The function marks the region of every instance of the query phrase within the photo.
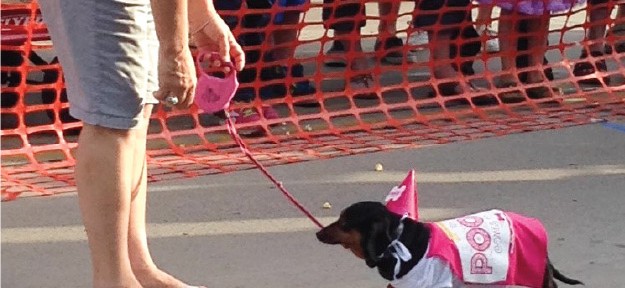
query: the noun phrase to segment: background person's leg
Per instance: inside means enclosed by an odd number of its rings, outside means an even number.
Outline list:
[[[484,4],[480,3],[478,7],[478,10],[477,15],[475,21],[475,25],[478,26],[490,26],[492,22],[492,13],[494,6],[494,4]]]
[[[492,16],[493,9],[495,5],[493,4],[482,4],[480,3],[478,7],[478,12],[475,21],[475,26],[476,30],[479,34],[489,38],[485,42],[484,48],[485,52],[491,53],[499,51],[499,45],[497,37],[496,39],[497,34],[491,27],[493,21]]]
[[[332,67],[345,67],[349,64],[347,59],[350,49],[360,49],[352,51],[362,51],[360,44],[360,28],[365,26],[366,22],[365,17],[365,5],[355,2],[340,0],[323,0],[324,6],[322,13],[322,17],[325,29],[334,29],[334,39],[330,48],[326,53],[325,65]],[[366,61],[354,60],[350,67],[358,71],[357,67],[366,67]],[[357,37],[358,44],[350,45],[351,39],[345,39],[351,37]],[[355,35],[350,36],[353,30]]]
[[[383,35],[385,37],[390,37],[395,36],[396,32],[396,25],[398,17],[400,5],[400,1],[387,0],[385,1],[379,1],[378,8],[379,10],[380,20],[378,28],[379,35]]]
[[[404,46],[403,40],[396,36],[396,27],[400,5],[400,1],[392,1],[386,0],[384,1],[379,1],[378,8],[380,17],[380,21],[378,27],[378,39],[375,44],[375,50],[384,52],[380,56],[382,61],[391,64],[399,65],[403,63],[404,54],[402,50],[403,44]]]
[[[579,59],[588,61],[580,61],[574,65],[573,76],[581,77],[592,74],[598,71],[607,71],[606,60],[593,61],[587,58],[590,56],[595,57],[602,57],[606,51],[605,41],[608,22],[610,19],[610,10],[607,6],[607,0],[589,0],[587,6],[587,20],[590,26],[586,32],[586,36],[584,40],[588,41],[587,46],[583,47]],[[598,78],[590,78],[577,81],[580,85],[601,86],[602,84]],[[603,81],[609,82],[609,78],[605,77]]]
[[[440,94],[444,96],[453,95],[459,95],[472,89],[464,80],[461,73],[451,64],[455,61],[459,51],[456,39],[462,35],[461,29],[473,24],[469,22],[470,1],[466,0],[450,0],[445,2],[430,0],[421,0],[416,2],[413,18],[414,26],[428,31],[430,53],[431,69],[432,76],[437,79],[448,79],[448,81],[438,85]],[[477,33],[473,29],[474,37]],[[475,41],[475,44],[479,45],[479,41]]]
[[[526,73],[525,82],[530,84],[537,83],[545,83],[545,85],[526,89],[527,96],[534,99],[541,98],[550,97],[554,96],[554,92],[546,75],[543,64],[544,56],[548,47],[548,39],[549,23],[551,17],[549,13],[544,14],[539,16],[535,16],[527,19],[527,35],[528,47],[527,51],[528,66],[531,70]]]
[[[543,69],[542,67],[544,56],[547,51],[547,41],[549,27],[550,15],[545,13],[544,15],[533,17],[528,20],[528,32],[527,36],[529,49],[528,50],[528,61],[529,59],[528,67],[534,69],[528,72],[527,81],[529,83],[537,83],[545,80]]]
[[[310,81],[304,78],[304,68],[302,64],[297,61],[295,63],[284,65],[286,60],[294,58],[297,46],[293,44],[298,42],[299,29],[294,27],[282,28],[283,24],[288,26],[297,25],[300,21],[301,12],[298,10],[290,10],[279,13],[273,21],[278,29],[271,34],[271,39],[275,48],[270,53],[271,60],[281,63],[280,70],[282,70],[282,78],[290,76],[296,80],[281,86],[286,91],[277,91],[283,94],[289,93],[293,96],[313,95],[316,91],[315,85]],[[306,1],[278,1],[277,5],[287,8],[293,6],[304,5]]]
[[[346,65],[351,68],[351,71],[346,71],[350,81],[346,83],[346,87],[350,87],[359,97],[378,97],[371,91],[374,87],[373,79],[368,70],[370,68],[367,59],[362,50],[360,29],[365,26],[366,22],[365,17],[366,13],[364,4],[349,1],[339,0],[324,0],[323,18],[325,29],[333,29],[335,38],[334,43],[345,51]],[[330,65],[327,61],[325,65]],[[357,91],[359,90],[369,90],[367,91]]]
[[[613,45],[612,50],[618,53],[625,53],[625,38],[624,40],[625,32],[625,4],[619,4],[617,7],[617,12],[612,27],[608,30],[608,35],[615,37],[617,39],[610,45]]]
[[[502,9],[500,20],[499,18],[498,30],[500,49],[500,56],[501,62],[502,70],[504,74],[499,77],[499,80],[496,85],[500,87],[507,87],[519,85],[518,77],[511,71],[514,71],[516,66],[515,58],[517,55],[517,44],[519,40],[517,25],[520,20],[518,14],[508,10]]]
[[[606,1],[589,1],[588,6],[588,11],[589,10],[587,19],[590,26],[587,32],[586,40],[592,41],[588,47],[589,52],[604,52],[604,42],[605,34],[607,29],[607,25],[606,21],[609,20],[609,16],[610,12],[606,5]]]

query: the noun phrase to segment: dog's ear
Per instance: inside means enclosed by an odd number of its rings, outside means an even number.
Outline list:
[[[379,257],[384,251],[391,241],[391,236],[390,232],[391,221],[385,214],[381,214],[381,217],[375,219],[368,230],[363,233],[361,241],[361,245],[363,249],[366,264],[371,268],[376,266]]]

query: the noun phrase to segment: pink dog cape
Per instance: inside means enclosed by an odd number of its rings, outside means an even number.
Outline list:
[[[206,113],[214,113],[222,110],[226,110],[237,89],[239,84],[236,75],[234,65],[230,62],[223,62],[218,53],[209,53],[208,57],[211,62],[217,61],[221,61],[221,67],[225,66],[230,68],[230,72],[223,79],[218,77],[212,76],[205,72],[201,67],[200,63],[204,60],[207,55],[207,52],[201,52],[197,57],[197,66],[200,74],[197,81],[195,103]]]
[[[426,255],[404,276],[391,282],[392,287],[398,288],[415,287],[463,287],[468,284],[477,285],[488,285],[488,287],[503,287],[507,285],[514,285],[539,288],[542,284],[546,265],[547,253],[547,234],[541,223],[536,219],[528,218],[514,213],[497,210],[491,210],[449,220],[427,224],[431,232],[431,237]]]

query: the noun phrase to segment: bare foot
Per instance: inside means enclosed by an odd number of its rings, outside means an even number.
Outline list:
[[[143,288],[142,284],[136,279],[131,279],[131,280],[116,282],[118,283],[108,282],[94,281],[93,286],[94,287],[118,287],[139,288]]]
[[[181,281],[167,273],[155,267],[154,269],[133,270],[135,276],[141,284],[143,288],[186,288],[193,287]]]

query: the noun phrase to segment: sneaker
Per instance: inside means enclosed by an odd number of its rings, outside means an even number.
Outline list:
[[[382,48],[382,42],[378,40],[376,42],[374,48],[377,51],[381,50],[385,51],[392,50],[384,54],[381,60],[384,62],[395,65],[399,65],[402,64],[404,58],[401,49],[403,46],[403,41],[399,38],[394,36],[384,40],[384,44]]]
[[[325,53],[327,57],[325,61],[324,60],[324,65],[329,67],[342,68],[347,66],[347,62],[345,58],[345,49],[342,43],[338,41],[333,41],[331,46],[329,50]]]
[[[277,65],[266,67],[262,67],[260,75],[260,79],[262,83],[259,92],[261,99],[265,100],[270,99],[281,98],[285,96],[287,91],[285,86],[283,82],[279,82],[270,84],[265,84],[264,81],[269,81],[286,78],[286,70],[283,66]]]
[[[316,93],[316,88],[313,82],[309,80],[304,80],[295,82],[291,85],[290,90],[292,96],[298,96],[311,95]],[[298,79],[302,79],[305,77],[304,72],[304,68],[302,64],[296,64],[291,67],[290,75],[294,78]],[[284,67],[285,71],[288,67]]]
[[[486,40],[485,45],[483,48],[483,51],[488,53],[492,53],[499,52],[500,49],[499,44],[498,36],[496,31],[492,30],[489,26],[485,25],[480,25],[476,27],[476,29],[479,35],[487,38],[489,40]]]
[[[289,68],[286,66],[274,66],[261,69],[261,81],[269,81],[279,79],[284,79],[287,77]],[[314,94],[316,91],[314,84],[308,80],[302,80],[291,84],[288,91],[290,92],[292,96],[301,96]],[[273,84],[261,88],[261,99],[267,99],[278,98],[286,96],[287,92],[287,89],[284,84],[281,83],[277,84]],[[293,78],[300,79],[304,78],[304,67],[300,64],[296,64],[291,67],[290,74]]]

